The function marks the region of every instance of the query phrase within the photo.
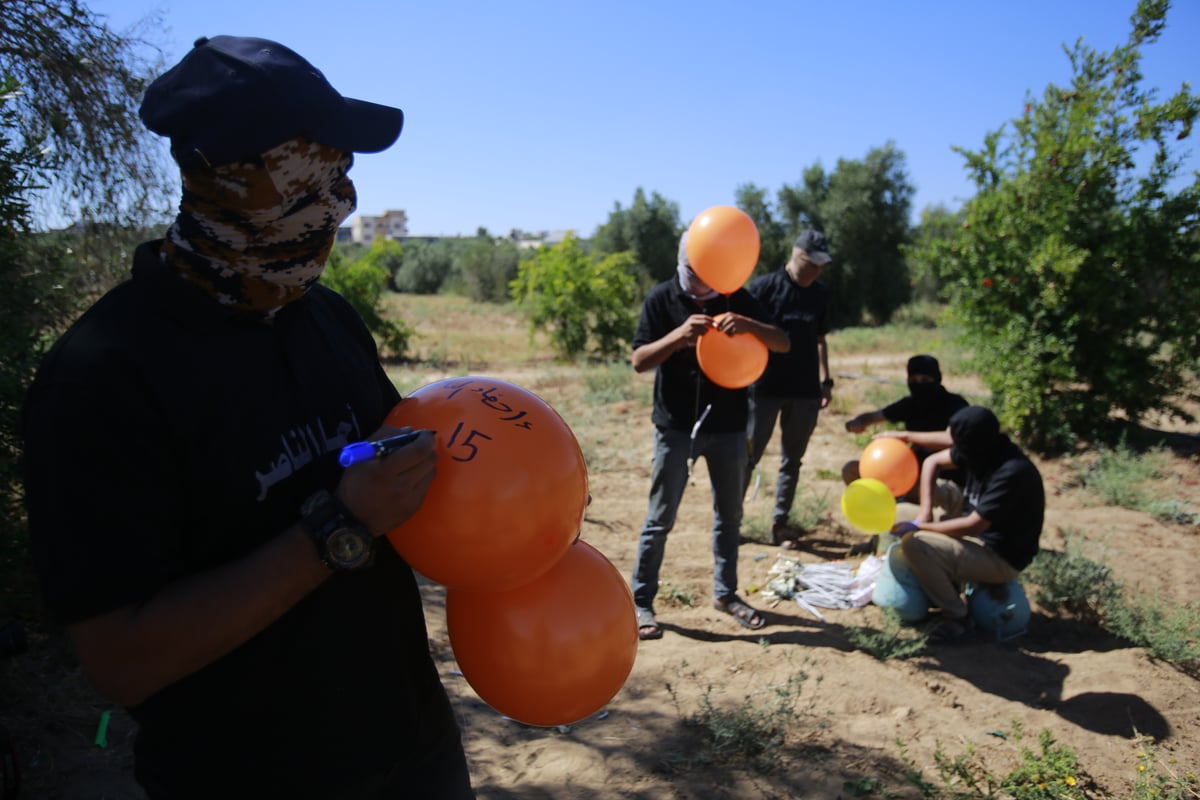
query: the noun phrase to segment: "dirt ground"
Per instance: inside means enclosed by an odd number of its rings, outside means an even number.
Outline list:
[[[1158,760],[1180,773],[1200,767],[1200,682],[1095,627],[1050,615],[1036,606],[1027,634],[1009,641],[930,647],[912,659],[881,661],[853,647],[845,634],[848,626],[882,626],[880,608],[822,610],[822,621],[790,599],[774,602],[756,592],[783,551],[763,541],[748,541],[741,549],[739,568],[743,595],[767,615],[768,627],[749,632],[711,608],[711,511],[702,461],[683,502],[678,524],[669,541],[662,579],[673,591],[657,605],[664,638],[640,643],[631,676],[603,711],[565,728],[534,728],[512,722],[485,706],[458,672],[447,637],[442,588],[428,582],[424,588],[432,649],[458,714],[479,798],[755,798],[920,797],[904,774],[913,767],[935,783],[934,755],[939,749],[952,756],[972,749],[994,774],[1006,774],[1043,729],[1078,752],[1079,778],[1098,797],[1128,797],[1149,739]],[[21,797],[128,800],[142,796],[129,778],[132,726],[127,716],[88,692],[57,637],[38,636],[24,654],[0,661],[6,684],[21,690],[0,705],[26,785]],[[564,367],[510,371],[474,364],[472,373],[504,378],[540,394],[572,421],[589,459],[591,503],[582,535],[628,577],[648,489],[651,443],[647,376],[637,376],[638,398],[584,406],[578,373]],[[1089,541],[1126,585],[1180,603],[1197,603],[1200,528],[1157,521],[1145,513],[1099,505],[1075,485],[1070,459],[1039,460],[1049,499],[1042,548],[1062,551],[1069,535]],[[793,556],[806,563],[844,559],[849,546],[866,538],[840,516],[838,469],[861,448],[842,427],[848,416],[870,408],[861,355],[840,360],[832,347],[840,398],[823,414],[802,469],[804,492],[828,498],[827,511]],[[768,765],[742,760],[707,763],[695,731],[683,721],[699,711],[702,698],[728,709],[767,698],[791,679],[799,687],[787,738]],[[1200,509],[1200,443],[1196,428],[1171,430],[1170,493]],[[762,486],[746,508],[748,519],[765,519],[779,458],[775,439],[761,464]],[[903,380],[903,356],[872,363],[874,383]],[[93,742],[103,712],[111,711],[105,748]],[[946,379],[952,391],[979,392],[979,387]]]

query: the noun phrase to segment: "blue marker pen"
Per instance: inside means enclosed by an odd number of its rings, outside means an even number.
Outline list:
[[[424,433],[425,429],[418,429],[406,433],[373,441],[366,441],[349,444],[341,449],[338,460],[341,467],[347,467],[376,458],[382,458],[410,443]]]

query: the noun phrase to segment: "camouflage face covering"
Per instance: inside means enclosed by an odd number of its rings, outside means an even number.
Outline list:
[[[355,189],[347,174],[353,160],[350,153],[298,138],[274,147],[255,160],[183,172],[183,195],[178,216],[168,232],[162,255],[184,278],[202,288],[222,304],[270,318],[282,307],[300,297],[320,278],[340,224],[355,210]]]

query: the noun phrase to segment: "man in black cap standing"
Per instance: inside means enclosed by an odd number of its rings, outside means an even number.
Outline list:
[[[342,470],[337,451],[351,442],[405,431],[381,425],[400,397],[381,367],[372,336],[346,301],[317,283],[341,222],[353,211],[352,153],[384,150],[398,138],[404,116],[395,108],[344,98],[302,57],[274,41],[224,36],[200,40],[182,61],[148,87],[140,114],[150,129],[167,137],[182,172],[183,196],[178,215],[163,239],[142,244],[134,254],[131,278],[105,295],[61,338],[43,363],[26,403],[26,488],[35,561],[48,607],[64,625],[86,673],[103,695],[128,708],[138,724],[134,773],[151,798],[277,797],[300,798],[473,798],[459,730],[429,652],[419,590],[412,570],[380,537],[416,513],[435,474],[436,451],[432,434],[386,456]]]
[[[781,460],[775,491],[772,532],[773,542],[790,550],[804,532],[789,524],[788,519],[797,489],[800,466],[820,411],[829,404],[834,383],[829,369],[826,336],[830,329],[829,290],[819,279],[821,272],[831,261],[825,236],[820,231],[805,229],[795,239],[791,258],[784,267],[754,279],[746,288],[770,312],[769,321],[783,330],[790,338],[791,348],[786,352],[771,352],[765,372],[750,389],[748,431],[750,453],[747,486],[779,420],[781,447]]]

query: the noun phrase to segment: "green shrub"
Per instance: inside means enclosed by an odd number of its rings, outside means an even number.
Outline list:
[[[607,360],[624,356],[633,337],[639,307],[637,281],[633,274],[633,256],[628,253],[615,254],[598,261],[585,254],[574,236],[568,235],[559,245],[541,248],[535,257],[522,262],[510,287],[512,297],[528,315],[531,333],[544,327],[558,355],[569,359],[595,354]]]
[[[1093,795],[1094,783],[1079,766],[1076,754],[1069,746],[1057,744],[1049,730],[1043,730],[1039,737],[1039,747],[1035,750],[1022,746],[1019,764],[1006,775],[1000,776],[991,771],[970,745],[960,755],[950,756],[939,745],[934,755],[939,784],[926,780],[901,748],[901,757],[906,765],[906,777],[928,800],[969,800],[973,798],[988,800],[1003,798],[1010,800],[1085,800]],[[1024,738],[1019,723],[1014,723],[1012,731],[1006,734],[1000,730],[993,733],[999,737],[1018,743]]]
[[[1145,510],[1151,502],[1151,482],[1159,480],[1166,471],[1167,450],[1158,447],[1145,453],[1139,453],[1130,448],[1126,442],[1122,441],[1112,447],[1097,447],[1089,460],[1078,459],[1077,473],[1080,485],[1105,504],[1137,510]]]
[[[1085,556],[1077,543],[1080,539],[1079,532],[1069,529],[1062,532],[1068,543],[1063,553],[1046,550],[1040,551],[1029,566],[1022,573],[1022,582],[1035,585],[1032,597],[1038,605],[1052,613],[1062,612],[1087,622],[1100,623],[1106,614],[1120,598],[1121,589],[1108,566]]]
[[[401,252],[400,244],[390,240],[378,239],[361,259],[351,261],[343,258],[336,249],[331,253],[320,282],[338,292],[355,308],[370,330],[379,340],[382,353],[398,358],[406,357],[415,331],[402,320],[389,320],[383,316],[382,296],[390,274],[388,265],[398,259]]]
[[[1200,676],[1200,607],[1193,605],[1176,605],[1163,600],[1157,594],[1130,597],[1108,606],[1104,626],[1114,633],[1147,650],[1152,657],[1173,665],[1190,675]]]
[[[1022,574],[1022,581],[1036,585],[1031,598],[1050,612],[1064,612],[1083,620],[1095,623],[1137,646],[1144,647],[1151,656],[1174,666],[1187,674],[1200,676],[1200,608],[1194,605],[1177,605],[1154,595],[1136,594],[1125,589],[1113,576],[1109,567],[1083,555],[1070,537],[1073,532],[1068,532],[1068,544],[1064,553],[1042,551]]]

